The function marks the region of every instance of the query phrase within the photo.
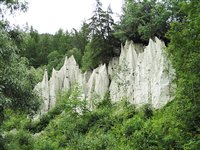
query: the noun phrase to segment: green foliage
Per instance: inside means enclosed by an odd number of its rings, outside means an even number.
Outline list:
[[[126,121],[124,121],[123,130],[123,134],[124,132],[125,136],[131,136],[135,131],[140,130],[142,129],[144,124],[144,120],[140,117],[139,116],[137,117],[136,115],[136,117],[129,119]]]
[[[26,117],[29,114],[24,114],[26,113],[18,111],[14,111],[11,109],[7,109],[5,110],[4,111],[4,118],[3,123],[2,123],[0,132],[2,132],[1,135],[0,139],[1,139],[0,145],[3,150],[10,150],[14,149],[19,150],[23,149],[25,150],[29,150],[33,149],[34,140],[31,134],[25,130],[24,129],[25,125],[30,122],[30,119]]]
[[[99,64],[106,63],[108,63],[111,58],[117,55],[115,52],[116,47],[119,47],[119,42],[113,35],[113,29],[114,21],[111,15],[112,15],[112,11],[110,7],[109,6],[106,12],[102,8],[102,3],[98,0],[96,0],[96,6],[93,15],[90,19],[89,28],[91,41],[87,44],[84,55],[82,60],[83,64],[83,71],[88,70],[96,68]]]
[[[20,52],[21,57],[22,56],[28,58],[29,62],[29,65],[35,67],[35,68],[42,67],[46,66],[48,71],[49,75],[51,74],[53,68],[58,69],[56,70],[60,69],[63,64],[65,56],[69,56],[74,55],[75,58],[77,62],[80,67],[82,66],[82,57],[89,39],[89,31],[88,24],[84,22],[80,30],[80,31],[75,30],[75,28],[70,34],[67,30],[65,33],[62,29],[59,29],[54,35],[48,34],[40,34],[35,30],[34,30],[32,26],[28,31],[29,32],[23,32],[19,34],[23,34],[24,40],[20,42],[19,46],[24,50]],[[19,40],[13,32],[16,42]]]
[[[40,141],[37,141],[34,147],[34,149],[41,150],[60,150],[58,145],[56,144],[58,143],[53,143],[52,141],[44,139],[40,139]]]
[[[71,44],[71,36],[67,31],[65,34],[63,30],[58,30],[58,32],[54,34],[56,35],[46,34],[40,34],[35,30],[34,30],[32,26],[29,30],[29,33],[25,33],[26,40],[24,42],[23,47],[24,51],[20,53],[22,54],[21,55],[29,59],[30,65],[35,67],[36,68],[41,67],[39,66],[47,65],[47,64],[52,67],[49,67],[52,69],[58,61],[60,61],[69,49],[73,48]]]
[[[177,104],[175,101],[169,104],[161,110],[151,110],[149,106],[145,106],[141,108],[136,108],[125,100],[115,104],[110,104],[109,95],[105,96],[104,100],[98,104],[96,108],[92,111],[88,110],[84,101],[80,101],[80,91],[75,86],[75,90],[60,95],[55,107],[46,114],[42,116],[37,120],[31,122],[22,117],[18,117],[13,113],[8,110],[7,114],[9,117],[4,124],[4,128],[8,130],[8,132],[2,140],[5,142],[4,147],[11,149],[14,147],[23,149],[24,148],[43,150],[50,149],[94,149],[134,149],[139,150],[148,149],[152,150],[169,149],[194,149],[198,147],[199,141],[194,137],[191,138],[189,133],[185,130],[183,130],[185,126],[180,119],[177,118],[175,114],[177,108]],[[16,122],[22,127],[13,126]],[[33,133],[35,138],[33,139],[30,133]]]
[[[60,52],[56,51],[53,51],[49,53],[47,57],[48,61],[47,69],[49,77],[50,77],[52,72],[53,68],[57,70],[59,70],[62,66],[64,62],[65,57],[62,55],[58,53]]]
[[[89,35],[91,31],[90,30],[89,25],[85,20],[81,26],[81,27],[80,31],[78,31],[75,29],[72,30],[75,32],[72,32],[72,44],[73,46],[81,51],[81,54],[83,54],[85,50],[85,46],[89,43]]]
[[[120,45],[119,41],[113,36],[113,29],[114,21],[112,18],[112,11],[110,7],[105,12],[102,8],[101,2],[97,0],[97,4],[92,16],[89,21],[89,23],[85,22],[84,21],[80,29],[81,30],[73,29],[70,34],[68,31],[64,32],[61,28],[53,35],[49,34],[40,34],[35,30],[31,27],[27,32],[23,33],[18,33],[18,31],[14,31],[10,33],[17,44],[24,50],[20,52],[21,56],[28,58],[30,65],[36,68],[40,67],[47,66],[48,73],[50,74],[52,68],[60,69],[62,63],[65,56],[69,56],[74,55],[75,58],[78,64],[82,69],[84,71],[96,68],[99,64],[104,63],[108,63],[110,59],[119,54],[115,51]],[[20,38],[22,34],[23,34],[24,40],[21,40]]]
[[[101,38],[99,38],[98,41],[93,39],[92,42],[89,43],[86,47],[86,49],[82,59],[82,67],[83,65],[82,69],[83,71],[90,70],[91,70],[97,67],[98,65],[99,63],[100,65],[100,59],[99,55],[100,55],[102,51],[103,50],[96,45],[96,44],[100,44],[103,42],[100,42]],[[102,44],[101,48],[103,46]]]
[[[104,11],[102,8],[102,3],[98,0],[96,0],[96,4],[95,9],[93,13],[93,15],[90,20],[92,21],[89,23],[89,27],[91,30],[91,36],[95,36],[98,35],[102,38],[106,39],[107,38],[111,35],[112,30],[112,26],[114,23],[114,21],[111,16],[112,12],[111,8],[109,7],[107,11]]]
[[[200,112],[199,114],[200,106],[200,94],[199,90],[200,84],[200,73],[198,68],[200,67],[200,48],[199,50],[200,44],[200,38],[199,36],[200,32],[200,28],[198,24],[200,23],[200,18],[199,14],[200,8],[200,2],[192,0],[188,2],[180,2],[180,8],[185,14],[185,15],[181,22],[175,22],[171,25],[171,29],[168,33],[168,35],[171,40],[170,45],[169,43],[168,53],[176,70],[177,76],[177,90],[175,98],[177,102],[177,111],[176,113],[177,117],[181,119],[185,125],[184,129],[192,134],[195,138],[188,143],[186,147],[192,143],[197,144],[191,147],[194,147],[198,145],[198,138],[200,133],[199,130],[200,126]],[[197,142],[193,140],[196,138]]]
[[[199,134],[197,138],[196,136],[192,139],[186,144],[184,145],[184,149],[187,150],[195,150],[199,148],[200,146],[200,139]]]
[[[19,131],[13,131],[7,134],[4,140],[6,140],[3,142],[5,142],[4,144],[5,150],[14,150],[12,149],[19,150],[33,150],[34,142],[34,140],[31,134],[25,131],[21,130]]]
[[[80,67],[82,63],[82,55],[81,50],[77,49],[78,48],[74,48],[72,49],[67,52],[67,56],[69,57],[73,55],[76,61],[79,65]]]
[[[119,24],[115,27],[115,36],[121,39],[122,43],[123,42],[128,39],[133,41],[137,43],[142,43],[147,44],[149,39],[149,38],[153,38],[156,36],[162,39],[166,40],[165,35],[168,30],[169,30],[170,24],[171,21],[181,19],[182,17],[181,11],[180,11],[178,6],[177,1],[169,1],[163,0],[165,1],[153,0],[144,0],[140,1],[134,0],[125,0],[125,2],[123,8],[123,13],[120,20]]]
[[[1,67],[0,74],[0,106],[2,109],[8,106],[17,109],[22,109],[30,112],[32,111],[36,111],[39,106],[39,100],[33,92],[33,87],[36,83],[34,79],[34,77],[29,70],[27,66],[28,61],[24,58],[20,58],[17,54],[19,50],[20,51],[9,36],[5,29],[0,27],[0,33],[1,31],[0,38],[0,69]]]
[[[3,130],[4,131],[10,131],[15,129],[19,130],[20,129],[27,123],[28,123],[29,120],[27,118],[27,114],[21,113],[23,112],[15,111],[14,111],[10,109],[6,109],[5,111],[4,109],[4,122],[3,122],[1,127]]]
[[[0,3],[0,12],[1,12],[0,16],[0,20],[4,20],[6,16],[7,15],[9,14],[7,13],[12,14],[13,14],[17,12],[18,11],[26,11],[27,9],[27,2],[23,0],[22,1],[14,0],[1,0]],[[0,24],[2,23],[1,21]]]
[[[66,93],[59,93],[57,99],[56,106],[47,113],[34,120],[30,120],[30,112],[36,111],[39,105],[39,101],[32,91],[34,85],[42,76],[42,71],[46,64],[49,71],[54,67],[57,69],[61,66],[64,55],[70,56],[74,55],[75,59],[84,70],[92,69],[98,66],[98,64],[107,62],[111,57],[115,55],[114,49],[116,42],[113,36],[113,21],[111,17],[111,10],[103,11],[101,3],[97,0],[97,6],[91,19],[90,24],[84,23],[80,31],[74,30],[71,34],[60,29],[55,35],[45,34],[40,34],[32,28],[29,33],[23,33],[23,36],[17,31],[8,32],[2,22],[0,28],[0,120],[0,149],[22,149],[52,150],[56,149],[60,150],[67,149],[103,149],[122,150],[126,149],[145,150],[143,149],[153,150],[176,149],[195,150],[200,147],[200,116],[199,112],[200,108],[200,94],[199,90],[200,84],[199,62],[200,32],[200,2],[193,0],[187,0],[158,1],[154,0],[134,1],[126,0],[121,20],[121,24],[117,26],[115,33],[122,41],[128,38],[136,41],[141,41],[145,43],[149,37],[158,36],[164,39],[164,34],[169,30],[167,37],[171,40],[167,49],[168,54],[176,71],[177,77],[177,90],[174,100],[159,110],[154,110],[148,105],[137,108],[125,100],[118,103],[112,104],[108,92],[102,101],[98,103],[92,100],[96,104],[92,111],[89,110],[89,105],[85,100],[81,100],[81,94],[76,85],[73,90]],[[13,1],[0,1],[12,4]],[[39,69],[36,69],[28,65],[33,65]],[[28,58],[28,59],[19,56],[19,54]]]
[[[188,136],[182,130],[182,126],[181,121],[176,119],[176,117],[172,115],[174,112],[173,108],[174,104],[167,106],[165,109],[156,111],[154,113],[150,113],[152,117],[147,117],[147,112],[149,112],[149,106],[145,106],[140,109],[135,109],[133,105],[130,105],[127,101],[123,101],[117,104],[111,104],[109,101],[109,96],[99,103],[97,108],[92,111],[85,111],[78,115],[73,109],[80,105],[76,103],[79,91],[75,90],[75,93],[70,96],[67,94],[68,99],[60,99],[59,103],[65,104],[64,111],[49,122],[49,123],[44,129],[41,135],[39,135],[35,143],[34,147],[38,149],[46,149],[44,148],[53,149],[114,149],[136,149],[140,150],[145,149],[183,149],[183,144],[188,140],[183,137]],[[66,110],[66,106],[70,106]]]
[[[12,14],[18,10],[22,11],[26,10],[26,2],[22,1],[8,0],[0,0],[0,10],[1,14],[0,19],[0,142],[0,149],[32,149],[32,138],[29,134],[22,131],[15,133],[15,130],[21,129],[21,127],[27,121],[26,117],[34,114],[38,109],[40,104],[40,100],[37,96],[33,91],[33,88],[37,81],[33,68],[29,68],[27,59],[19,56],[24,46],[24,39],[21,33],[18,29],[11,30],[9,23],[5,21],[4,17],[6,16],[8,11]]]

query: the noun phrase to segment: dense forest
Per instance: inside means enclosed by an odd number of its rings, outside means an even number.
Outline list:
[[[98,0],[91,17],[87,21],[83,22],[80,29],[74,29],[67,31],[60,29],[54,34],[41,34],[33,27],[23,28],[11,26],[6,17],[8,13],[13,15],[19,11],[23,12],[27,10],[28,6],[25,1],[11,0],[1,0],[0,3],[0,114],[0,150],[47,150],[82,149],[141,150],[184,149],[187,150],[198,150],[200,146],[200,1],[196,0],[125,0],[122,9],[122,13],[118,22],[114,22],[112,16],[113,12],[109,6],[107,10],[103,10],[102,3]],[[119,56],[121,44],[128,40],[146,45],[149,39],[156,36],[163,40],[167,46],[166,51],[167,55],[176,71],[176,81],[177,87],[174,99],[161,109],[155,110],[150,105],[145,105],[140,108],[130,104],[124,99],[117,103],[112,104],[108,92],[102,101],[95,104],[95,109],[92,111],[87,108],[87,101],[79,101],[80,92],[78,86],[67,92],[60,92],[58,95],[56,106],[47,113],[41,116],[37,120],[33,118],[38,111],[42,102],[41,98],[33,91],[34,86],[42,79],[43,72],[46,67],[50,75],[53,68],[59,69],[63,63],[65,56],[74,56],[82,71],[87,71],[95,68],[100,64],[107,63],[114,57]],[[74,111],[77,107],[81,109],[81,113]]]

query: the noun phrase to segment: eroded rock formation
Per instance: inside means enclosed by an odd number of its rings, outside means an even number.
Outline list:
[[[145,104],[151,104],[155,108],[159,108],[163,106],[173,98],[173,93],[175,86],[172,82],[175,76],[175,72],[172,67],[164,52],[165,47],[164,43],[157,38],[153,42],[150,38],[148,46],[145,47],[141,45],[135,44],[132,42],[126,42],[125,46],[121,48],[121,53],[119,58],[114,58],[110,62],[108,66],[104,65],[101,65],[90,73],[87,72],[83,74],[79,68],[73,56],[66,58],[63,67],[59,71],[53,70],[52,75],[49,81],[48,80],[47,72],[45,70],[44,76],[42,81],[36,85],[35,89],[41,96],[45,100],[42,109],[42,113],[46,112],[55,105],[56,99],[56,95],[59,90],[67,91],[73,87],[73,85],[78,84],[81,90],[83,97],[87,99],[90,103],[95,95],[97,95],[101,98],[103,98],[106,92],[110,91],[111,101],[116,102],[123,98],[127,98],[130,102],[139,106]]]

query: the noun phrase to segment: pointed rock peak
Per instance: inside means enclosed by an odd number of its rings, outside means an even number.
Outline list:
[[[155,43],[165,43],[157,37],[155,37],[153,40]],[[152,39],[151,40],[152,40]]]
[[[48,74],[47,69],[45,69],[43,77],[43,81],[48,81]]]
[[[155,37],[155,43],[159,44],[160,45],[165,47],[165,45],[164,41],[160,40],[159,38]]]
[[[63,66],[67,64],[68,62],[68,57],[66,55],[65,60]]]
[[[58,72],[58,71],[53,68],[52,71],[52,77],[56,75]]]
[[[121,55],[125,55],[123,54],[125,53],[130,49],[132,52],[134,50],[137,54],[142,53],[144,50],[144,45],[143,44],[135,43],[132,41],[127,41],[129,40],[126,41],[124,47],[122,44],[121,47]]]
[[[102,67],[102,71],[103,70],[107,71],[107,68],[105,63]]]
[[[100,66],[90,72],[81,73],[81,71],[73,55],[70,57],[65,57],[65,62],[61,69],[58,71],[54,69],[52,71],[52,77],[48,83],[48,77],[47,70],[45,70],[42,82],[38,83],[35,88],[43,98],[45,102],[45,107],[44,111],[47,111],[46,107],[50,106],[51,108],[54,106],[56,98],[56,92],[59,90],[68,90],[72,88],[74,84],[78,83],[81,87],[82,92],[86,95],[88,101],[92,103],[92,97],[98,95],[102,98],[108,90],[109,90],[112,101],[115,102],[125,97],[131,102],[139,106],[146,103],[151,103],[155,108],[159,108],[165,105],[169,101],[171,100],[170,95],[170,89],[173,79],[169,68],[168,61],[163,54],[164,47],[165,47],[164,43],[156,37],[149,40],[148,47],[141,44],[137,44],[132,41],[126,41],[125,46],[121,45],[121,52],[120,56],[111,60],[108,65],[104,64],[98,65]],[[169,74],[164,70],[169,69]],[[48,102],[45,100],[48,100],[48,96],[50,98]]]
[[[131,47],[136,47],[134,46],[139,45],[141,44],[137,44],[132,41],[133,40],[129,41],[128,40],[125,42],[124,49],[127,49]]]
[[[122,51],[126,51],[124,50],[128,49],[129,45],[130,45],[130,41],[127,40],[125,43],[125,45],[123,47]]]
[[[133,41],[126,40],[124,48],[125,47],[126,47],[130,45],[131,44],[133,44]]]
[[[53,68],[52,70],[52,74],[57,71]]]
[[[69,57],[68,61],[70,64],[74,64],[77,65],[77,63],[73,55]]]
[[[153,38],[155,39],[150,38],[149,41],[148,45],[147,46],[147,47],[153,44],[165,45],[163,41],[162,41],[157,37]]]
[[[122,43],[121,44],[121,49],[125,48],[124,47]]]

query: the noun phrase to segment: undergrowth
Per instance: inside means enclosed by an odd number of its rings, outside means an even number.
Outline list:
[[[79,150],[89,149],[102,150],[106,149],[115,150],[142,150],[146,149],[151,150],[174,149],[197,149],[198,143],[191,143],[192,135],[190,133],[184,132],[184,126],[180,120],[173,115],[175,111],[176,101],[173,101],[163,108],[159,110],[154,110],[148,105],[138,108],[128,102],[129,101],[123,100],[114,104],[110,101],[109,94],[101,101],[100,100],[95,109],[91,111],[87,106],[86,101],[79,99],[80,95],[78,89],[67,93],[63,93],[59,95],[56,106],[37,120],[30,120],[24,115],[20,117],[20,113],[15,113],[8,109],[5,113],[7,117],[2,126],[5,132],[3,137],[1,137],[4,143],[3,149],[12,150],[10,149],[45,150],[64,150],[68,149],[73,150]]]

